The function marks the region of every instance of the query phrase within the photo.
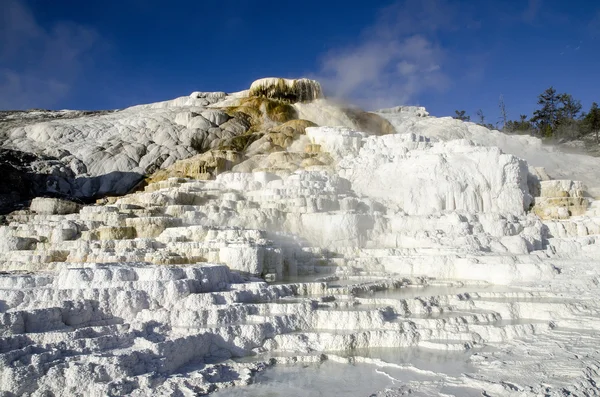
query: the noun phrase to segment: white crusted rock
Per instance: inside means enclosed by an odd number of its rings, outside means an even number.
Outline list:
[[[389,135],[382,137],[368,137],[357,157],[350,155],[340,162],[341,175],[350,180],[356,192],[393,203],[409,214],[424,214],[446,210],[465,210],[471,212],[501,212],[520,214],[529,207],[532,199],[529,193],[527,183],[527,164],[512,155],[503,154],[499,149],[479,147],[465,141],[453,141],[446,143],[422,143],[414,138],[398,135]]]
[[[315,384],[323,394],[398,395],[597,395],[599,382],[597,346],[599,319],[600,203],[588,195],[598,186],[569,179],[557,180],[515,156],[514,148],[524,153],[551,153],[526,137],[506,136],[468,123],[431,117],[421,108],[393,108],[379,112],[397,127],[398,135],[355,127],[380,119],[318,100],[293,104],[299,114],[317,118],[330,127],[314,127],[284,149],[260,137],[243,162],[207,181],[176,177],[149,184],[146,189],[72,212],[59,210],[53,201],[37,200],[30,210],[7,214],[0,229],[0,395],[235,395],[252,382],[250,393],[302,395]],[[9,144],[31,146],[72,162],[85,154],[72,168],[52,163],[51,172],[89,172],[80,188],[89,194],[129,183],[127,171],[168,164],[188,155],[184,146],[192,141],[206,148],[248,126],[217,108],[253,94],[291,101],[300,99],[293,83],[271,80],[257,83],[253,91],[233,95],[194,93],[189,97],[133,108],[86,120],[69,119],[21,127],[9,133]],[[537,214],[539,208],[550,211],[551,220]],[[564,168],[558,155],[548,157]],[[595,164],[598,160],[586,158],[582,164]],[[536,205],[530,210],[532,194]]]
[[[73,213],[79,211],[80,205],[71,201],[58,199],[54,198],[45,198],[39,197],[33,199],[30,206],[30,210],[39,214],[54,215],[61,215]]]

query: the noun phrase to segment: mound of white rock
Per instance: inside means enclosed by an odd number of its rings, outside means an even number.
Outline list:
[[[144,108],[132,108],[106,115],[45,122],[16,128],[9,132],[5,147],[55,157],[73,174],[73,179],[65,172],[65,186],[56,188],[58,192],[81,198],[100,196],[107,194],[124,194],[147,173],[159,167],[165,167],[180,159],[189,157],[196,153],[190,144],[194,138],[198,143],[206,139],[208,146],[215,139],[226,138],[236,135],[225,123],[231,118],[222,111],[210,110],[188,104],[186,108],[165,106]]]
[[[599,207],[579,181],[548,181],[541,170],[531,175],[527,162],[495,147],[479,146],[471,125],[455,124],[464,136],[440,139],[445,121],[428,117],[425,110],[396,108],[384,112],[402,133],[378,136],[346,127],[308,127],[304,136],[278,155],[256,154],[254,172],[224,171],[213,180],[167,179],[103,205],[80,206],[54,199],[36,199],[29,210],[11,213],[0,230],[0,383],[4,395],[202,395],[268,378],[285,381],[287,367],[304,366],[303,372],[333,390],[341,390],[357,374],[336,370],[334,363],[351,363],[360,369],[366,390],[391,397],[409,391],[416,395],[523,395],[600,394],[600,360],[596,344],[600,329],[599,281],[600,229]],[[140,115],[161,115],[176,127],[152,129],[152,134],[176,141],[186,131],[210,123],[221,127],[232,120],[213,110],[172,114],[170,102],[130,111],[130,126],[162,125],[158,120],[134,121]],[[179,102],[218,100],[224,96],[197,93]],[[105,158],[138,158],[123,145]],[[273,390],[260,382],[246,389],[260,396]],[[426,123],[443,125],[427,135]],[[306,161],[326,154],[331,162]],[[72,151],[92,149],[73,143]],[[84,136],[105,139],[86,129]],[[537,217],[536,205],[548,216]],[[57,131],[48,140],[61,140]]]
[[[389,121],[400,134],[412,133],[418,135],[423,135],[433,139],[444,141],[451,141],[459,139],[467,139],[478,145],[498,148],[507,154],[511,154],[526,161],[530,167],[542,167],[548,175],[555,179],[583,181],[591,195],[598,195],[600,187],[600,159],[585,155],[563,152],[552,146],[543,144],[541,139],[528,135],[508,134],[486,128],[471,122],[464,122],[447,117],[428,117],[424,109],[415,107],[399,107],[377,111],[377,114]]]

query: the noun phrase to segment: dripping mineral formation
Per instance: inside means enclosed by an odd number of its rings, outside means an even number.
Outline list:
[[[317,82],[309,80],[261,79],[245,91],[230,94],[198,92],[172,100],[101,113],[35,111],[0,113],[1,167],[6,182],[0,191],[4,215],[0,241],[0,395],[62,396],[231,395],[303,395],[312,387],[316,395],[385,396],[600,395],[600,244],[599,159],[562,153],[529,136],[509,136],[471,123],[429,116],[425,108],[401,107],[372,112],[328,102]]]

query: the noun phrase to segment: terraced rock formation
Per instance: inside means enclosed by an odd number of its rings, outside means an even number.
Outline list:
[[[6,213],[34,197],[51,195],[88,202],[105,196],[126,194],[145,178],[182,160],[213,150],[235,150],[240,158],[252,157],[258,151],[268,153],[284,149],[310,125],[317,125],[309,121],[315,114],[300,117],[299,106],[310,107],[312,101],[323,97],[319,82],[306,79],[291,80],[270,78],[258,80],[252,84],[250,90],[229,94],[222,92],[194,92],[188,96],[162,102],[136,106],[113,112],[50,111],[0,112],[0,143],[3,149],[36,157],[35,167],[14,167],[8,154],[0,153],[0,166],[5,162],[11,164],[11,175],[31,187],[29,194],[6,195]],[[393,133],[393,127],[380,116],[352,108],[339,108],[325,102],[318,107],[328,107],[344,125],[378,133]],[[214,177],[214,167],[199,165],[204,171],[208,167]],[[246,149],[253,143],[252,150],[246,154]]]
[[[318,99],[316,86],[308,90],[276,80],[291,99],[281,102],[262,82],[259,96],[194,93],[193,97],[116,112],[114,124],[140,132],[153,122],[156,127],[147,137],[177,129],[179,138],[202,118],[233,134],[201,140],[204,153],[171,151],[158,172],[148,176],[144,187],[121,197],[107,197],[90,206],[52,198],[36,198],[28,209],[10,213],[0,231],[0,392],[4,395],[256,395],[361,395],[393,396],[408,395],[599,395],[600,275],[600,221],[591,173],[585,182],[550,178],[568,167],[540,169],[535,156],[560,166],[560,153],[535,145],[527,148],[496,132],[485,133],[473,124],[433,118],[423,108],[394,108],[365,117],[394,130],[360,130],[349,115],[356,114]],[[125,143],[102,163],[132,155]],[[216,100],[197,115],[187,107]],[[279,106],[278,114],[295,114],[291,121],[268,116]],[[139,124],[138,116],[151,114],[163,117]],[[596,160],[582,156],[582,164],[598,167]],[[81,143],[72,145],[73,153],[89,150]],[[238,134],[221,126],[243,125]],[[530,156],[524,160],[512,147]],[[188,125],[179,131],[174,122]]]

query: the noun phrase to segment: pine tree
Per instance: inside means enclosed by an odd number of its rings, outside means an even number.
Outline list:
[[[530,132],[533,128],[533,126],[530,121],[527,120],[527,115],[519,115],[520,119],[518,121],[514,121],[512,120],[507,122],[506,131],[509,132],[518,132],[523,133]]]
[[[455,110],[455,116],[453,116],[453,118],[458,120],[465,121],[470,121],[470,116],[466,115],[466,111],[464,110]]]
[[[559,95],[559,99],[562,106],[559,110],[559,122],[566,119],[575,120],[579,114],[582,108],[581,102],[578,100],[576,100],[569,94],[564,93]]]
[[[554,133],[557,137],[569,139],[575,139],[579,138],[582,132],[581,129],[581,122],[578,118],[580,114],[582,106],[580,101],[573,98],[570,94],[563,93],[559,95],[560,106],[557,112],[557,126]]]
[[[595,101],[591,107],[589,112],[585,116],[583,119],[584,124],[590,132],[595,133],[596,139],[596,144],[600,143],[599,132],[600,134],[600,109]]]
[[[531,120],[537,127],[542,136],[548,137],[552,136],[558,124],[559,117],[558,107],[560,100],[560,96],[552,86],[538,96],[538,100],[537,104],[541,105],[541,109],[534,111],[534,115]]]

